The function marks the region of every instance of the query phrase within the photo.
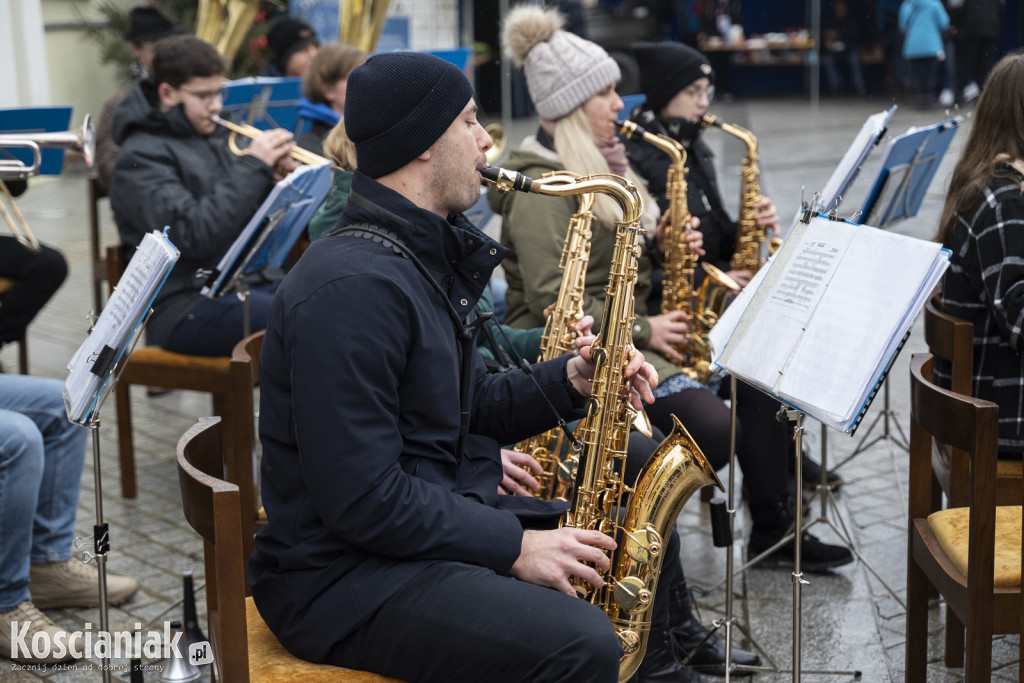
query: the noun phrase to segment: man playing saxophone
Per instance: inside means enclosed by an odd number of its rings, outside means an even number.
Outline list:
[[[182,253],[157,299],[146,331],[151,341],[171,351],[200,355],[228,355],[244,334],[243,303],[233,295],[210,300],[198,294],[206,278],[198,272],[215,266],[261,204],[279,177],[277,169],[291,171],[292,134],[282,129],[267,131],[252,141],[247,156],[234,156],[227,147],[228,132],[210,119],[222,109],[221,90],[226,67],[223,59],[210,44],[191,36],[171,36],[156,44],[151,77],[137,81],[114,114],[113,138],[122,148],[115,165],[110,191],[111,205],[123,244],[136,247],[150,231],[170,226],[169,237]],[[251,283],[248,303],[253,330],[264,329],[275,282]]]
[[[557,420],[522,370],[487,375],[464,324],[505,249],[472,226],[462,213],[477,201],[490,138],[478,123],[471,85],[460,69],[433,56],[410,53],[382,53],[371,58],[351,73],[344,121],[359,162],[339,227],[314,243],[285,278],[274,299],[261,358],[260,436],[263,446],[263,498],[270,522],[258,533],[248,572],[255,602],[267,624],[286,648],[305,659],[376,672],[409,681],[617,681],[621,651],[611,621],[595,606],[576,598],[570,578],[603,584],[595,566],[607,571],[613,540],[599,531],[554,527],[565,506],[529,497],[497,495],[502,473],[499,446],[551,427]],[[534,365],[532,374],[549,401],[566,417],[580,417],[595,369],[587,350]],[[625,367],[634,406],[651,399],[657,375],[637,352]]]

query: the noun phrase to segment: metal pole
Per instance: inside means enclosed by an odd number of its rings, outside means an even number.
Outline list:
[[[96,521],[94,529],[94,557],[97,561],[99,593],[100,633],[109,634],[106,571],[106,555],[109,548],[109,534],[108,527],[104,520],[102,500],[100,457],[99,419],[95,411],[88,425],[92,435],[94,466],[94,483],[96,514]],[[109,654],[109,648],[106,648],[107,655],[103,658],[102,675],[103,683],[111,683],[111,670]]]

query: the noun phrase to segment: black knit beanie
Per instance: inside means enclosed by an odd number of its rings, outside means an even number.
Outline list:
[[[668,104],[676,94],[700,78],[706,77],[714,83],[714,73],[710,64],[704,55],[695,49],[680,43],[672,42],[653,43],[647,42],[635,42],[631,47],[639,67],[641,89],[646,95],[648,105],[656,114]]]
[[[267,42],[274,56],[274,61],[281,72],[285,72],[290,57],[303,48],[311,44],[319,44],[319,41],[312,27],[304,21],[295,17],[286,16],[276,21],[267,32]]]
[[[464,73],[451,63],[426,53],[396,52],[375,55],[353,71],[348,78],[344,117],[346,131],[356,150],[358,170],[374,179],[399,169],[428,149],[442,136],[473,96],[473,88]]]

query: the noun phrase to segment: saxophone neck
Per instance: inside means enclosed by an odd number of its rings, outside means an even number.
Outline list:
[[[482,170],[481,174],[484,180],[493,184],[501,192],[519,191],[551,196],[570,196],[591,193],[605,194],[613,199],[623,211],[623,223],[638,223],[643,210],[643,202],[638,190],[634,184],[625,178],[609,173],[605,174],[581,175],[568,171],[560,171],[544,175],[537,179],[533,179],[514,171],[492,166]]]

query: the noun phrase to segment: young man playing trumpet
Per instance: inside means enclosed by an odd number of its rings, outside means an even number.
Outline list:
[[[243,303],[233,295],[210,300],[198,294],[205,281],[201,271],[213,268],[251,218],[282,173],[294,169],[292,134],[281,129],[267,131],[253,139],[246,156],[233,155],[227,145],[228,132],[210,119],[222,110],[221,90],[226,68],[224,60],[210,44],[192,36],[176,36],[160,41],[155,50],[151,78],[138,81],[114,114],[113,137],[122,148],[115,167],[110,197],[121,240],[125,245],[138,246],[145,234],[169,225],[169,237],[182,253],[157,299],[147,329],[149,340],[171,351],[199,355],[227,355],[243,334]],[[250,283],[249,306],[252,330],[264,329],[275,282]]]

